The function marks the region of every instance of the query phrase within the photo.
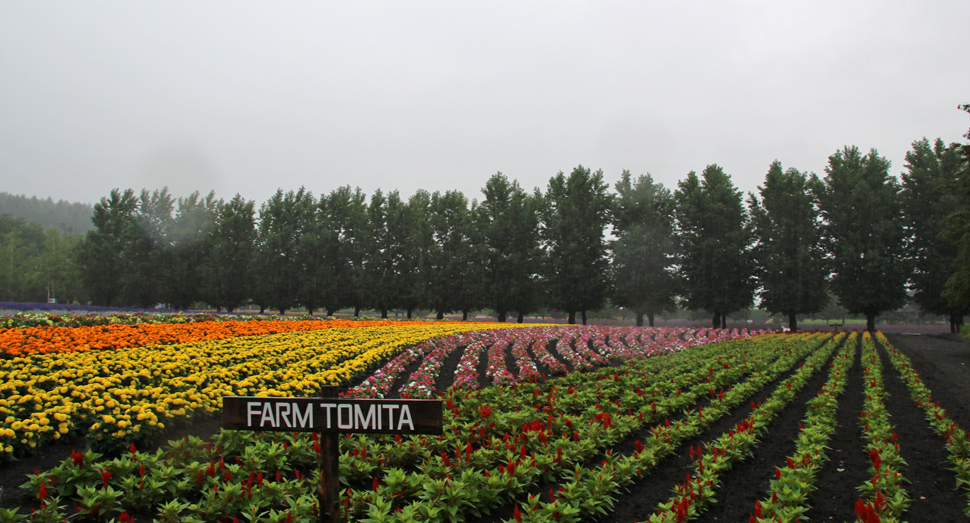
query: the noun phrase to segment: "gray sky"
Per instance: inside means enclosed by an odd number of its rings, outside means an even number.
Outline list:
[[[970,100],[970,1],[850,2],[488,2],[476,8],[465,2],[45,2],[0,1],[0,191],[93,203],[114,188],[169,188],[177,195],[213,189],[224,199],[237,193],[261,203],[277,190],[305,187],[317,194],[348,184],[366,190],[459,190],[476,199],[489,176],[499,170],[530,189],[579,164],[603,171],[612,186],[623,169],[647,173],[671,188],[690,171],[718,162],[744,192],[756,190],[772,161],[822,174],[829,155],[846,145],[879,149],[899,174],[912,141],[925,137],[961,142],[970,118],[955,107]]]

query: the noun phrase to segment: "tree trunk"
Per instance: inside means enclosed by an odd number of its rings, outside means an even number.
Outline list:
[[[388,310],[386,309],[381,309],[381,319],[385,319],[385,321],[388,317]]]
[[[327,308],[327,317],[332,317],[335,311],[335,310],[331,308]]]
[[[789,328],[791,332],[793,332],[797,331],[797,326],[796,315],[793,313],[789,313]]]
[[[462,311],[462,321],[467,321],[468,315],[468,311]]]
[[[411,320],[412,318],[412,309],[407,309],[407,313],[406,316],[408,320]]]
[[[265,312],[265,307],[262,305],[260,305],[260,314],[264,314]]]
[[[575,311],[570,311],[568,314],[568,318],[567,323],[571,325],[575,324]]]
[[[360,316],[360,312],[361,310],[359,306],[355,306],[354,312],[354,316],[355,318],[359,318]]]
[[[497,321],[502,323],[506,322],[507,318],[507,314],[506,311],[498,311],[497,317]]]
[[[655,314],[651,311],[648,315],[649,327],[654,327],[655,318]]]
[[[438,311],[436,317],[437,320],[443,320],[444,316],[444,315],[443,311]]]
[[[716,312],[713,316],[712,323],[714,329],[715,327],[715,329],[720,327],[720,314]]]
[[[519,312],[517,320],[517,323],[521,324],[524,323],[524,313],[520,312]]]
[[[721,314],[721,329],[726,329],[726,314]]]
[[[875,318],[876,314],[872,313],[866,313],[867,321],[867,330],[871,333],[875,332]]]
[[[281,307],[279,310],[279,315],[283,316],[284,314],[285,316],[285,311],[286,309]]]
[[[638,312],[636,315],[636,325],[637,327],[641,327],[643,326],[643,322],[644,316],[643,314]]]
[[[583,310],[581,311],[582,323],[584,326],[587,325],[587,317],[586,310]]]

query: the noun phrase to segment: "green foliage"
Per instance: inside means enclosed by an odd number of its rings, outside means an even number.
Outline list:
[[[202,290],[206,301],[216,307],[230,312],[242,305],[250,298],[253,278],[252,266],[255,254],[256,236],[254,202],[245,200],[238,194],[227,202],[219,201],[215,209],[215,221],[207,254],[202,263]]]
[[[290,191],[285,194],[280,189],[265,203],[261,206],[258,233],[258,246],[256,251],[257,283],[257,301],[260,305],[277,309],[281,314],[297,305],[297,301],[305,272],[299,254],[299,245],[303,235],[310,232],[315,213],[315,202],[312,194],[301,187],[297,192]]]
[[[0,192],[0,215],[7,214],[14,218],[21,218],[40,225],[44,229],[55,228],[66,234],[82,235],[93,229],[92,221],[93,209],[92,205],[84,203],[74,203],[63,200],[55,202],[50,198],[40,199],[35,196],[28,198],[24,195],[16,195],[5,192]]]
[[[957,208],[946,219],[943,235],[956,246],[957,252],[952,274],[945,285],[944,296],[948,301],[950,306],[957,307],[970,306],[970,144],[964,144],[958,149],[963,158],[962,167],[956,174],[956,178],[944,185],[944,190],[957,201]],[[970,105],[962,105],[960,109],[970,113]],[[963,136],[970,141],[970,130]]]
[[[943,187],[955,182],[966,161],[961,155],[958,144],[945,145],[940,138],[931,145],[925,138],[913,143],[913,149],[906,154],[906,172],[902,173],[901,203],[907,232],[909,237],[908,253],[914,264],[912,283],[914,299],[925,312],[950,316],[954,323],[970,310],[970,301],[955,306],[943,295],[947,279],[951,276],[957,252],[956,245],[941,235],[946,218],[957,211],[960,201],[955,193],[942,191]]]
[[[617,196],[613,213],[613,232],[616,238],[611,244],[612,257],[613,304],[633,311],[637,316],[637,325],[642,326],[644,314],[649,317],[649,325],[653,326],[654,316],[663,312],[672,312],[676,309],[675,297],[677,282],[675,274],[676,248],[673,217],[674,199],[670,191],[661,184],[655,183],[650,175],[642,175],[633,181],[629,171],[624,171],[616,185]]]
[[[214,192],[210,192],[205,198],[200,199],[198,191],[179,199],[168,240],[171,244],[170,270],[165,301],[170,302],[175,309],[187,309],[194,303],[202,300],[204,295],[206,264],[210,257],[213,244],[220,203],[215,198]]]
[[[74,253],[80,241],[79,236],[63,233],[57,228],[42,229],[40,225],[2,214],[0,218],[0,301],[27,301],[44,302],[49,297],[69,302],[85,298]]]
[[[123,192],[114,188],[107,197],[103,197],[94,206],[93,223],[96,229],[88,232],[79,255],[85,287],[94,304],[108,306],[120,304],[122,286],[122,276],[124,272],[124,254],[128,248],[128,244],[135,233],[135,215],[139,206],[133,190],[129,189]]]
[[[427,303],[430,309],[436,311],[439,319],[453,311],[468,311],[479,307],[483,266],[480,254],[480,243],[474,241],[477,236],[467,198],[459,191],[449,191],[443,194],[435,192],[431,197],[428,219],[431,230],[432,238],[429,255]]]
[[[474,217],[480,231],[484,260],[484,305],[496,311],[499,321],[505,321],[509,312],[518,311],[520,320],[524,315],[537,309],[540,303],[539,290],[539,279],[542,268],[543,252],[540,245],[539,226],[539,210],[542,198],[538,194],[530,195],[523,190],[515,180],[511,182],[500,172],[489,178],[483,191],[485,196]]]
[[[818,197],[825,222],[824,234],[832,265],[832,290],[848,312],[866,314],[868,330],[874,330],[875,316],[884,311],[898,309],[907,302],[906,284],[911,272],[906,251],[906,238],[903,224],[899,182],[889,175],[890,162],[873,150],[864,157],[855,146],[845,148],[830,156],[823,185],[818,191]]]
[[[781,163],[775,160],[767,173],[764,186],[758,188],[761,200],[752,194],[749,198],[749,207],[754,234],[757,242],[753,250],[760,287],[761,307],[773,314],[783,314],[789,318],[790,328],[794,331],[796,315],[814,313],[822,310],[827,303],[826,282],[827,271],[824,262],[821,228],[818,218],[818,205],[815,195],[819,181],[814,175],[810,177],[793,168],[783,171]]]
[[[693,171],[679,183],[675,197],[677,205],[675,213],[682,253],[681,270],[685,278],[683,298],[688,308],[705,310],[712,313],[715,326],[725,326],[727,314],[748,307],[752,302],[755,285],[754,264],[751,251],[752,231],[743,205],[741,192],[735,189],[728,175],[718,165],[709,165],[699,178]]]
[[[587,311],[598,309],[604,304],[609,286],[607,275],[609,263],[607,256],[607,245],[604,235],[606,226],[611,220],[610,212],[613,202],[601,170],[594,172],[580,165],[574,169],[567,178],[562,171],[550,179],[545,196],[543,210],[543,230],[549,253],[546,272],[549,295],[549,302],[552,306],[569,314],[569,323],[575,323],[575,312],[581,312],[585,324]]]

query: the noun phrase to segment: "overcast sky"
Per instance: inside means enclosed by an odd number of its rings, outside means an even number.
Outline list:
[[[0,191],[93,203],[114,188],[159,188],[166,185],[177,195],[213,190],[226,199],[237,193],[261,203],[278,189],[308,188],[316,195],[347,184],[366,190],[459,190],[476,199],[488,177],[499,170],[528,188],[545,188],[550,177],[580,165],[602,170],[611,186],[625,168],[636,174],[649,173],[672,189],[689,172],[717,162],[746,193],[762,183],[771,161],[822,175],[829,156],[845,145],[874,148],[893,162],[893,175],[903,171],[905,151],[920,137],[962,142],[970,117],[955,108],[970,99],[970,2],[815,1],[811,2],[485,2],[478,8],[466,2],[66,2],[0,1]]]

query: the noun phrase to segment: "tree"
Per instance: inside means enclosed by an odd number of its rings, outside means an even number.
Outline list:
[[[167,297],[174,308],[183,310],[189,308],[194,303],[203,300],[204,274],[204,267],[210,253],[213,230],[216,224],[217,202],[213,191],[202,199],[197,191],[188,196],[178,199],[178,206],[171,227],[170,241],[171,251]]]
[[[610,219],[612,201],[601,170],[594,173],[580,165],[573,170],[567,179],[562,171],[550,179],[545,197],[543,217],[546,244],[549,252],[546,276],[552,306],[568,313],[570,325],[575,323],[575,313],[580,312],[585,325],[587,311],[597,309],[604,304],[609,286],[607,248],[603,232]]]
[[[959,200],[956,194],[943,191],[943,187],[955,181],[965,164],[958,143],[947,147],[940,138],[931,145],[926,138],[913,143],[913,149],[906,154],[906,172],[902,173],[901,203],[908,239],[908,255],[913,263],[912,287],[914,291],[913,299],[925,312],[947,316],[951,327],[951,332],[957,332],[970,308],[970,304],[966,303],[954,306],[944,296],[945,285],[952,272],[957,253],[957,246],[942,235],[945,219],[958,210]]]
[[[94,230],[88,232],[82,245],[79,260],[84,286],[94,303],[98,305],[109,306],[116,304],[121,294],[122,275],[125,268],[124,256],[128,249],[128,243],[134,235],[134,222],[138,201],[131,189],[122,192],[118,189],[113,189],[107,197],[103,197],[95,204],[92,219]]]
[[[39,301],[44,294],[46,282],[37,285],[38,271],[45,248],[45,232],[39,224],[29,222],[22,218],[13,218],[8,214],[0,214],[0,301]]]
[[[958,173],[955,179],[945,185],[943,189],[958,199],[957,209],[945,220],[944,237],[953,243],[957,249],[957,254],[952,273],[947,281],[944,296],[952,307],[970,306],[970,143],[958,147],[963,159],[963,166]],[[970,113],[970,104],[959,106],[960,110]],[[970,130],[963,136],[970,141]]]
[[[486,300],[486,285],[487,247],[485,231],[479,227],[477,217],[481,214],[479,202],[473,199],[470,204],[466,218],[460,226],[465,230],[462,234],[468,240],[460,244],[453,259],[454,263],[461,268],[459,275],[457,294],[455,298],[455,310],[462,311],[462,321],[468,320],[468,314],[485,306]]]
[[[685,278],[684,300],[688,308],[705,310],[712,314],[714,327],[726,328],[727,315],[751,305],[755,288],[754,265],[751,251],[752,233],[742,201],[742,193],[734,188],[729,176],[715,164],[706,167],[700,179],[693,170],[679,184],[675,195],[677,232],[682,251],[681,270]]]
[[[354,317],[358,317],[367,300],[366,286],[367,276],[366,270],[368,234],[366,196],[359,188],[352,190],[348,185],[334,190],[328,195],[324,220],[325,228],[334,233],[337,244],[333,248],[335,252],[329,268],[335,283],[325,295],[324,305],[329,316],[344,306],[354,307]]]
[[[759,278],[761,307],[772,314],[781,314],[788,317],[790,330],[797,330],[796,314],[812,314],[823,309],[827,303],[826,281],[827,277],[818,205],[815,195],[819,181],[814,174],[810,177],[793,168],[783,171],[781,163],[776,160],[771,164],[763,186],[758,187],[761,201],[752,193],[749,198],[749,207],[756,243],[753,252]]]
[[[510,181],[500,172],[489,178],[483,190],[485,198],[477,209],[476,220],[481,232],[485,259],[484,274],[484,304],[496,311],[498,322],[506,322],[509,312],[518,312],[519,322],[524,321],[524,315],[535,310],[541,259],[536,198],[524,192],[516,181]]]
[[[625,170],[616,185],[617,197],[613,214],[613,233],[616,238],[611,244],[613,255],[613,303],[636,313],[636,326],[642,326],[644,314],[648,317],[649,325],[653,327],[655,314],[676,310],[675,297],[677,288],[676,269],[676,243],[673,236],[674,228],[673,216],[674,200],[671,192],[659,183],[655,183],[649,174],[640,176],[634,181],[629,171]]]
[[[442,320],[445,314],[460,310],[460,298],[464,272],[469,270],[465,253],[470,241],[468,224],[469,220],[468,199],[459,191],[448,191],[443,195],[437,191],[431,195],[429,218],[429,223],[433,241],[429,255],[429,269],[427,274],[429,307],[437,313],[437,319]]]
[[[266,202],[261,206],[258,231],[257,266],[260,289],[257,294],[261,307],[268,306],[278,309],[281,314],[297,305],[299,294],[299,280],[301,269],[298,253],[299,238],[303,233],[302,227],[306,221],[300,214],[313,205],[313,195],[301,187],[297,192],[290,191],[285,194],[280,189]]]
[[[138,199],[137,210],[134,216],[133,227],[128,230],[131,235],[125,245],[124,262],[122,273],[122,292],[126,303],[135,304],[142,308],[152,308],[168,294],[167,284],[172,267],[171,238],[172,217],[175,201],[166,188],[150,192],[146,189],[142,190]]]
[[[899,309],[907,303],[906,284],[910,274],[910,266],[906,254],[906,237],[904,229],[899,195],[900,187],[896,179],[889,175],[890,162],[873,150],[864,157],[856,146],[846,147],[830,156],[823,185],[818,189],[818,197],[825,224],[823,229],[825,242],[832,264],[832,290],[850,314],[866,314],[868,331],[875,330],[875,318],[880,312]]]
[[[408,238],[404,238],[406,214],[406,205],[401,199],[398,191],[391,191],[386,197],[378,189],[372,196],[367,211],[368,234],[366,271],[369,307],[379,311],[382,318],[387,318],[389,310],[396,308],[400,305],[403,292],[401,273],[404,269],[405,259],[405,244]]]
[[[207,301],[218,308],[223,308],[228,312],[232,312],[247,301],[252,294],[253,264],[257,239],[254,202],[245,200],[237,193],[229,202],[218,201],[215,211],[215,222],[211,237],[211,246],[203,267],[204,294]]]
[[[411,320],[414,310],[426,307],[430,299],[428,288],[430,282],[431,258],[434,245],[434,237],[430,221],[431,203],[432,197],[426,190],[418,190],[409,199],[406,205],[400,207],[398,216],[388,222],[393,228],[393,234],[403,240],[400,245],[401,255],[397,271],[397,286],[399,290],[399,306],[405,310],[407,318]]]

